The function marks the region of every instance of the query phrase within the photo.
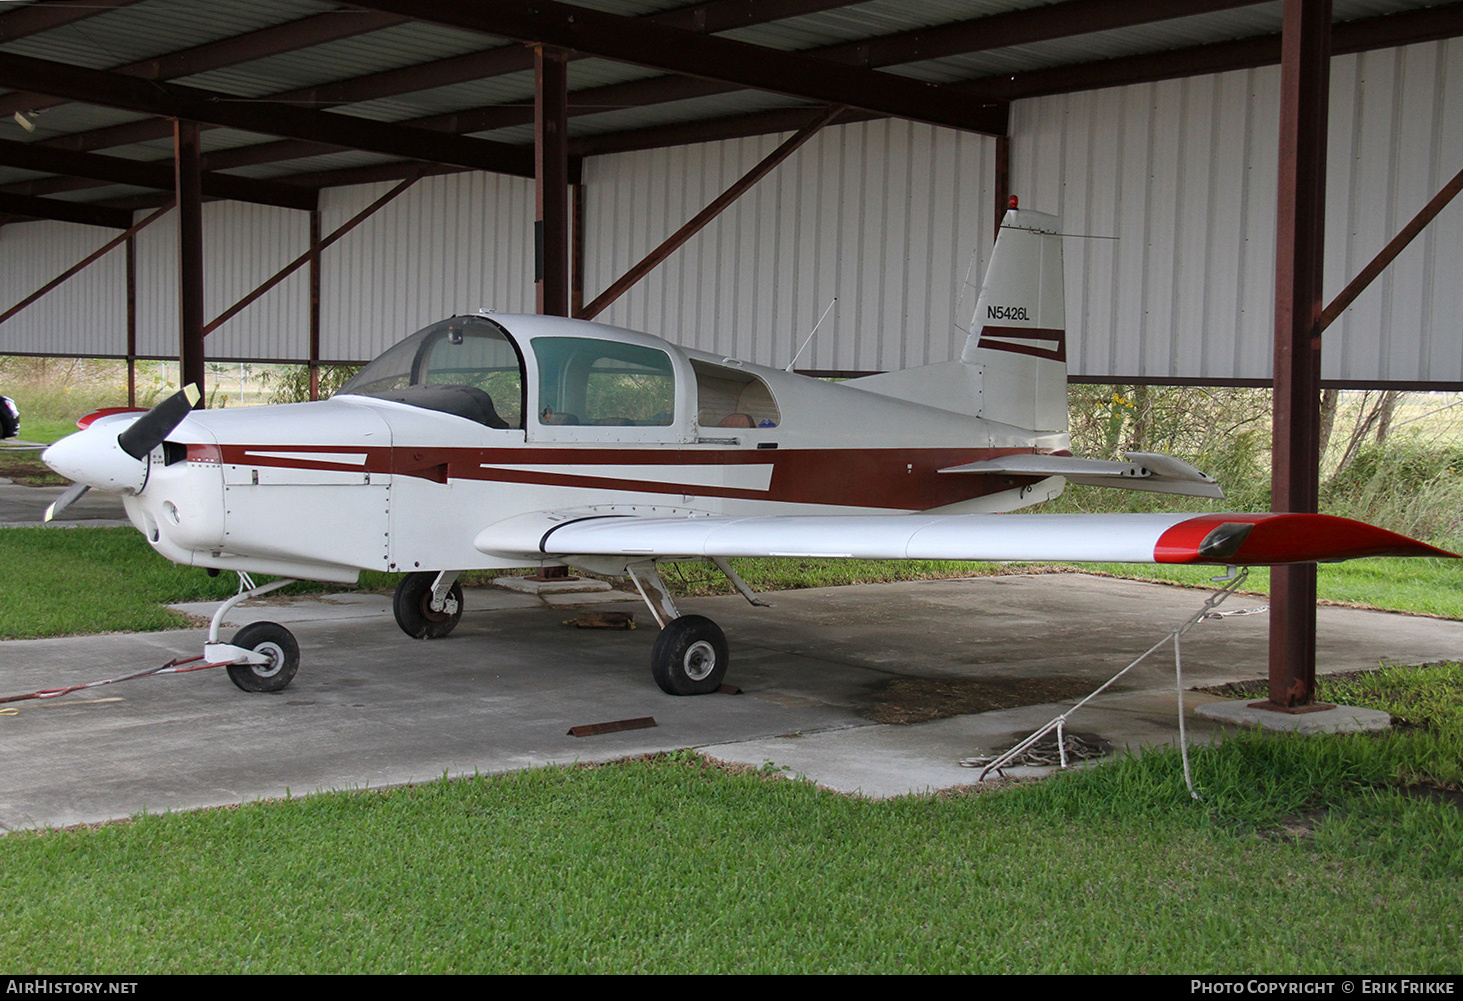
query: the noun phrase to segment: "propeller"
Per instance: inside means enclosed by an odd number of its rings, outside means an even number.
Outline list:
[[[147,480],[146,458],[182,421],[201,397],[197,386],[190,384],[158,404],[115,436],[110,435],[105,424],[87,428],[52,445],[42,455],[42,459],[58,473],[75,481],[46,511],[44,519],[47,523],[71,506],[92,487],[107,490],[140,491]]]
[[[49,523],[59,514],[69,508],[89,490],[90,486],[84,483],[77,482],[71,484],[60,496],[47,507],[43,517],[43,522]]]
[[[136,459],[141,459],[161,444],[164,440],[190,412],[202,396],[196,385],[189,384],[154,407],[117,436],[117,442],[124,452]]]

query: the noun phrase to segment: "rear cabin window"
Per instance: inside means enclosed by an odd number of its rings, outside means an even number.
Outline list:
[[[698,424],[704,428],[735,428],[776,427],[781,421],[779,409],[767,385],[759,378],[735,367],[716,365],[692,358],[691,363],[696,376],[698,399]]]
[[[345,384],[339,392],[395,401],[464,417],[494,428],[522,428],[523,388],[522,363],[515,347],[493,322],[475,317],[457,317],[429,326],[389,349]]]
[[[535,338],[532,343],[539,370],[538,422],[546,426],[669,426],[674,422],[675,380],[671,358],[664,352],[653,348],[596,339],[566,338]]]

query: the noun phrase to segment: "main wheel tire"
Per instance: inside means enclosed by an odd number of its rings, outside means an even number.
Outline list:
[[[728,645],[724,633],[713,621],[698,615],[686,615],[673,620],[662,631],[652,649],[652,674],[659,687],[668,694],[680,696],[707,694],[718,690],[726,673],[729,661]]]
[[[239,664],[227,666],[227,672],[232,682],[242,690],[250,692],[275,692],[283,690],[290,684],[297,671],[299,663],[299,649],[297,641],[289,630],[275,622],[256,622],[245,626],[233,637],[232,644],[264,655],[269,659],[265,664]]]
[[[444,637],[454,629],[461,619],[463,611],[463,593],[460,583],[453,582],[447,599],[452,611],[434,611],[431,607],[432,588],[437,575],[434,571],[409,573],[397,587],[393,602],[393,610],[397,623],[406,634],[418,639],[434,639]]]

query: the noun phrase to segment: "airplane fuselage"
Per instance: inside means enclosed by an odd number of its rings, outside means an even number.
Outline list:
[[[472,546],[474,535],[495,522],[523,512],[572,508],[718,515],[1006,511],[1036,503],[1061,492],[1061,478],[948,475],[939,470],[1014,453],[1066,451],[1065,434],[1041,435],[951,411],[676,347],[647,335],[547,317],[467,317],[457,325],[510,336],[520,373],[470,371],[441,365],[441,375],[401,362],[412,382],[380,390],[366,369],[362,388],[382,395],[345,392],[326,402],[192,413],[151,458],[145,488],[124,498],[130,518],[162,555],[185,564],[333,580],[352,578],[358,569],[402,571],[520,566],[525,560],[484,554]],[[438,379],[433,391],[477,384],[496,388],[493,424],[436,408],[442,401],[413,396],[426,386],[422,379]],[[416,353],[464,352],[461,343],[443,349],[430,332]],[[608,370],[596,388],[594,365]],[[576,368],[575,351],[592,360]]]

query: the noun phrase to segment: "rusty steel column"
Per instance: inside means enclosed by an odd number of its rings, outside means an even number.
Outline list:
[[[538,44],[535,48],[535,169],[537,214],[535,228],[536,277],[536,307],[539,314],[568,316],[570,299],[567,115],[567,52]]]
[[[535,101],[534,105],[536,206],[535,241],[536,267],[536,311],[542,315],[569,316],[571,289],[570,275],[567,65],[567,52],[537,44],[534,48],[535,74]],[[545,582],[572,580],[565,566],[546,566],[528,579]]]
[[[127,389],[127,406],[132,407],[136,406],[136,335],[137,331],[136,300],[136,246],[135,235],[129,235],[125,242],[125,286]]]
[[[1320,338],[1319,319],[1321,313],[1331,12],[1331,0],[1285,0],[1282,52],[1277,222],[1272,511],[1316,512],[1318,507]],[[1316,564],[1300,564],[1271,570],[1269,700],[1258,705],[1278,710],[1301,711],[1315,707]]]
[[[195,384],[202,395],[204,388],[204,333],[203,256],[201,207],[200,130],[197,123],[175,120],[175,197],[178,214],[178,240],[180,323],[180,344],[179,355],[182,385]],[[207,396],[201,396],[197,407],[202,407]]]
[[[320,250],[322,223],[319,208],[310,212],[308,240],[312,251],[309,264],[309,358],[308,362],[309,380],[309,400],[314,401],[319,399],[319,380],[321,297],[321,279]]]
[[[585,256],[584,224],[585,216],[585,188],[582,179],[572,184],[571,214],[572,222],[571,251],[571,316],[580,316],[584,303],[584,278]]]

